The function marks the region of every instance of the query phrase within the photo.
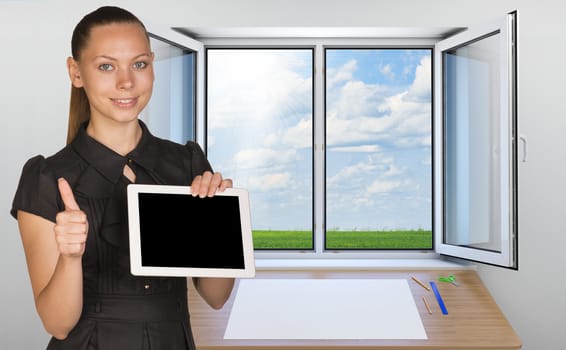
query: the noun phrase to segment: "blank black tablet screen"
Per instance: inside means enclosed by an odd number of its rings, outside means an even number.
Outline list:
[[[201,198],[190,195],[176,194],[138,193],[141,252],[141,261],[143,266],[197,268],[244,269],[244,262],[239,202],[237,197],[220,195],[212,197]]]

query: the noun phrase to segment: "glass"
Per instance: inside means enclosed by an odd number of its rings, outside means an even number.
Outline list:
[[[506,187],[501,178],[501,166],[502,160],[500,120],[505,117],[500,116],[501,97],[500,93],[502,84],[500,70],[502,54],[500,47],[499,31],[492,34],[450,50],[443,52],[444,108],[444,142],[445,158],[444,163],[445,223],[444,242],[451,245],[468,247],[497,252],[501,252],[501,212],[502,200],[500,188]]]
[[[226,177],[234,179],[234,186],[249,189],[255,249],[313,249],[313,53],[312,49],[230,49],[208,48],[207,56],[207,155],[212,165]]]
[[[325,82],[326,90],[326,230],[325,249],[432,249],[432,149],[431,145],[432,125],[432,66],[430,49],[389,49],[385,48],[359,49],[332,49],[325,50],[326,72]]]
[[[140,117],[148,126],[154,135],[183,144],[190,140],[194,140],[195,111],[195,90],[196,54],[190,50],[156,37],[150,37],[151,48],[155,55],[154,64],[155,78],[152,97],[149,104],[144,110]]]

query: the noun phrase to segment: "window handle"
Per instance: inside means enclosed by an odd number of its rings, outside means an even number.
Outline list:
[[[519,138],[522,144],[522,155],[521,160],[522,162],[526,162],[527,160],[527,139],[525,135],[519,135]]]

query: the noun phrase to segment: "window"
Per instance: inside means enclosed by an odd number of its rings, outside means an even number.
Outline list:
[[[201,44],[170,29],[160,28],[154,25],[150,25],[150,44],[155,56],[154,63],[155,80],[152,98],[140,116],[154,135],[184,144],[189,140],[195,140],[196,134],[195,125],[198,113],[202,114],[197,107],[201,103],[196,99],[202,93],[197,93],[197,89],[203,90],[197,78],[199,68],[197,58],[199,51],[203,49]]]
[[[253,209],[252,220],[254,235],[254,248],[259,249],[313,249],[313,88],[313,49],[280,49],[249,48],[245,49],[207,49],[207,156],[217,170],[235,179],[235,185],[250,190],[250,202]]]
[[[501,23],[468,29],[444,40],[426,38],[356,39],[295,38],[279,39],[206,38],[206,58],[200,43],[188,38],[196,47],[196,81],[192,97],[196,102],[196,139],[205,150],[215,169],[235,179],[236,186],[250,189],[255,246],[286,257],[384,257],[376,251],[414,251],[418,254],[441,254],[509,267],[517,269],[516,70],[516,14],[512,13]],[[401,236],[413,237],[403,242]],[[394,238],[379,241],[388,235]]]
[[[516,58],[515,38],[516,14],[512,13],[501,23],[496,23],[462,33],[437,44],[436,49],[437,78],[443,83],[437,85],[436,140],[437,159],[436,168],[437,197],[443,197],[443,205],[436,208],[436,216],[438,224],[437,239],[437,249],[440,253],[517,269],[517,179],[516,160],[517,156],[516,99],[516,80],[515,76]]]
[[[233,177],[239,186],[249,189],[253,214],[254,244],[257,249],[296,250],[316,252],[354,250],[431,250],[433,245],[432,234],[432,164],[431,160],[432,106],[432,48],[389,48],[369,47],[364,49],[310,43],[309,47],[285,47],[273,48],[250,45],[241,47],[210,47],[206,48],[207,96],[207,155],[215,169]],[[315,84],[316,56],[324,59],[324,84]],[[326,101],[321,113],[314,113],[313,100],[318,96],[319,101]],[[315,128],[323,130],[322,137],[316,135]]]
[[[326,48],[325,53],[326,149],[326,234],[325,249],[432,249],[432,152],[431,148],[432,118],[432,49],[388,48]]]

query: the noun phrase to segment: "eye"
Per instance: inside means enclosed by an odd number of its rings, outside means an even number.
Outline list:
[[[99,70],[104,71],[111,71],[115,68],[110,64],[104,63],[106,64],[103,64],[99,65]]]
[[[147,67],[147,63],[143,61],[138,61],[140,62],[137,62],[133,64],[133,68],[137,70],[143,69]]]

